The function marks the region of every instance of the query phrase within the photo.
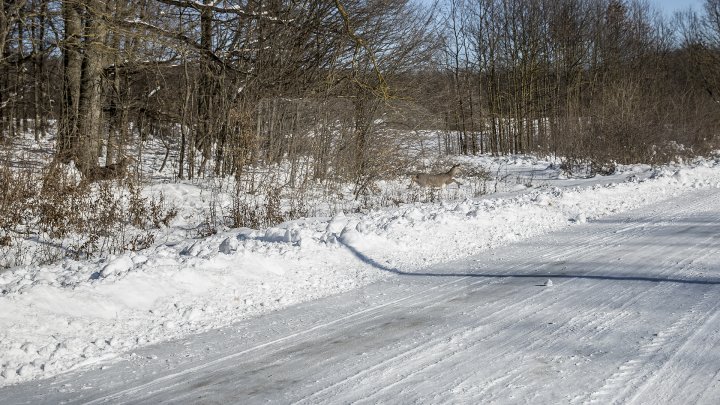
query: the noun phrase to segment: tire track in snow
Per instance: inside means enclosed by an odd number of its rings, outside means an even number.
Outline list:
[[[720,368],[718,370],[704,387],[701,391],[697,399],[696,403],[712,403],[717,400],[720,396]],[[717,350],[717,345],[715,345],[713,349]],[[716,334],[720,333],[720,331],[715,331],[715,335]]]
[[[623,321],[629,317],[624,310],[639,301],[651,292],[657,292],[657,290],[669,290],[667,285],[658,285],[638,295],[635,289],[630,288],[623,292],[622,296],[617,297],[617,301],[624,301],[620,307],[612,307],[610,303],[600,306],[592,306],[601,311],[608,309],[621,312],[619,314],[607,311],[601,317],[593,316],[579,328],[575,326],[584,320],[588,320],[588,316],[576,316],[569,319],[547,335],[541,332],[531,335],[545,338],[542,341],[538,339],[526,347],[530,351],[541,348],[545,341],[551,341],[565,333],[571,333],[578,336],[578,340],[587,339],[595,335],[600,330],[605,330]],[[518,382],[523,378],[524,370],[517,368],[510,371],[497,371],[490,376],[492,380],[486,383],[478,381],[478,376],[487,374],[485,370],[448,385],[457,390],[470,392],[477,386],[482,387],[471,397],[492,400],[485,395],[491,395],[502,381],[509,379],[514,382]],[[516,347],[509,343],[520,343],[524,338],[508,342],[505,350],[494,355],[491,360],[497,360],[501,358],[505,364],[526,360],[526,356],[517,355]],[[546,349],[545,356],[554,357]],[[599,303],[603,300],[594,300],[589,303]],[[573,313],[570,309],[567,313]]]
[[[666,368],[680,350],[701,331],[711,318],[715,317],[718,307],[716,289],[711,286],[706,286],[702,298],[696,303],[668,328],[658,333],[640,347],[638,355],[619,366],[616,372],[606,379],[602,387],[588,396],[583,401],[589,403],[624,403],[638,397],[649,383],[654,379],[653,374]],[[691,262],[716,254],[717,248],[710,243],[700,251],[700,255],[692,258]],[[716,235],[710,235],[694,246],[699,246],[708,241],[715,239]],[[716,226],[720,222],[716,220],[711,223]]]
[[[553,337],[570,332],[574,325],[568,325],[569,321],[576,319],[585,319],[585,316],[572,316],[566,323],[556,322],[557,327],[552,330],[544,329],[535,329],[528,333],[521,335],[512,335],[502,340],[503,346],[487,346],[493,348],[487,353],[483,350],[475,350],[493,338],[499,339],[503,333],[507,332],[512,325],[522,322],[537,315],[538,307],[528,307],[525,316],[519,319],[514,318],[508,319],[507,324],[502,326],[491,334],[483,336],[483,328],[478,328],[466,334],[463,339],[475,342],[471,345],[463,347],[448,354],[444,353],[440,359],[430,363],[419,369],[412,367],[411,372],[401,379],[405,381],[422,373],[431,374],[438,380],[442,381],[444,371],[449,370],[450,374],[455,373],[458,369],[469,370],[468,363],[475,363],[475,360],[466,360],[468,352],[473,353],[472,358],[482,358],[484,363],[491,364],[498,360],[502,360],[504,365],[517,354],[518,344],[526,342],[534,342],[524,347],[531,351],[540,346],[542,339],[552,341]],[[540,309],[553,313],[557,318],[567,314],[574,314],[575,310],[571,308],[564,310],[566,303],[597,288],[599,281],[595,281],[581,290],[577,289],[567,292],[567,296],[561,301],[557,301]],[[655,290],[666,291],[671,288],[667,283],[659,283],[648,290],[638,293],[635,286],[625,288],[621,295],[616,297],[616,301],[628,300],[621,310],[640,300],[646,295]],[[621,321],[623,317],[618,317],[613,314],[608,313],[603,317],[594,317],[593,321],[585,324],[579,331],[595,331],[598,324],[605,326],[610,326]],[[463,382],[472,381],[476,375],[472,375],[461,382],[456,382],[444,385],[444,388],[434,387],[435,391],[449,391],[453,388],[461,388]],[[589,306],[600,309],[610,307],[608,303],[599,298],[588,302]],[[513,381],[520,378],[524,370],[519,369],[502,376],[499,381],[509,378]],[[484,402],[490,399],[481,395],[490,391],[494,386],[479,384],[486,388],[478,394]],[[388,390],[404,381],[398,381],[394,384],[386,387],[377,393]],[[437,373],[430,371],[435,368],[439,369]],[[574,329],[573,332],[577,333],[579,329]],[[377,398],[373,396],[367,399]],[[556,308],[562,309],[557,312]]]
[[[552,342],[543,353],[550,357],[559,356],[565,351],[564,342],[559,346],[555,338],[565,333],[570,333],[577,335],[577,339],[594,339],[605,330],[621,323],[628,316],[625,310],[648,296],[663,295],[681,287],[671,283],[659,283],[648,289],[641,286],[633,286],[624,291],[622,297],[618,297],[615,289],[609,302],[603,298],[591,301],[589,306],[596,309],[591,316],[572,317],[559,328],[549,334],[543,341]],[[715,254],[714,250],[707,247],[701,255],[675,262],[675,258],[685,256],[685,251],[679,251],[675,254],[665,258],[667,264],[661,273],[657,273],[658,277],[670,276],[677,273],[679,265],[682,271],[691,267],[693,263],[700,259]],[[511,376],[521,375],[524,371],[518,368],[509,372],[505,376],[495,378],[499,383]],[[542,341],[538,340],[527,346],[529,352],[543,347]],[[575,328],[575,325],[569,325],[574,319],[587,320],[580,328]],[[490,392],[494,384],[480,384],[483,388],[479,394]],[[619,316],[610,312],[604,312],[606,308],[621,312]],[[503,353],[503,361],[507,363],[509,358]],[[620,307],[614,307],[611,303],[621,303]],[[514,359],[522,359],[522,356],[509,356]],[[604,313],[601,317],[597,317],[597,312]],[[643,288],[641,292],[636,291],[639,287]],[[469,376],[466,381],[473,379]],[[511,349],[508,353],[513,354]]]
[[[667,364],[672,358],[672,353],[682,347],[688,340],[688,331],[692,325],[702,324],[708,319],[705,312],[709,308],[711,313],[717,310],[718,304],[708,305],[716,299],[710,292],[706,292],[700,301],[668,328],[658,333],[641,346],[637,356],[621,365],[615,373],[608,378],[600,389],[592,393],[588,399],[583,401],[589,403],[612,404],[625,403],[648,382],[653,373],[657,371],[654,367],[648,367],[648,365],[656,364],[658,359],[662,365]]]
[[[408,350],[399,353],[373,366],[349,377],[333,384],[300,401],[299,403],[304,403],[316,398],[320,395],[343,384],[348,384],[357,379],[363,376],[386,366],[394,361],[403,361],[407,358],[423,352],[440,342],[445,341],[453,335],[451,334],[442,334],[434,339]],[[506,298],[493,302],[493,306],[502,307],[484,318],[477,320],[480,321],[487,320],[493,317],[502,317],[506,314],[513,313],[514,308],[521,308],[526,307],[527,301],[537,298],[544,291],[540,290],[535,294],[531,295],[520,301],[515,300],[511,297]],[[559,254],[552,258],[555,260],[569,257],[576,253],[595,245],[591,243],[579,247],[572,252],[566,252]],[[556,263],[549,263],[539,266],[533,263],[528,263],[527,265],[515,266],[510,270],[521,270],[540,267],[540,268]],[[433,303],[424,307],[425,309],[435,307],[445,303],[440,300],[436,297],[425,300]],[[447,294],[447,296],[454,296],[459,290]],[[595,238],[590,236],[586,239],[591,241]],[[543,277],[540,273],[537,278],[541,279]],[[610,249],[612,246],[607,246],[603,249]],[[492,284],[499,284],[502,279],[497,279],[500,281]],[[488,287],[493,286],[487,284],[482,287]],[[479,284],[483,282],[477,282],[470,285]],[[487,305],[483,310],[488,311]],[[533,315],[528,312],[528,316]],[[508,304],[504,303],[508,300]]]
[[[671,403],[669,402],[702,403],[702,398],[709,392],[713,382],[718,381],[719,369],[714,373],[708,373],[711,377],[701,382],[698,381],[698,366],[693,364],[695,371],[692,376],[688,376],[680,387],[675,386],[671,388],[666,384],[662,384],[663,378],[668,372],[670,365],[675,364],[678,358],[692,354],[700,358],[717,353],[719,341],[718,336],[718,331],[710,332],[706,331],[711,327],[717,327],[717,323],[720,313],[720,303],[715,303],[702,323],[701,327],[697,328],[670,356],[663,364],[661,368],[656,371],[641,385],[627,402],[632,403],[647,403],[639,400],[651,387],[657,389],[653,392],[656,397],[664,398],[662,402]],[[667,396],[656,390],[666,390],[671,389],[671,395]],[[692,384],[684,384],[692,378]],[[702,313],[705,309],[696,309]],[[697,390],[698,386],[705,388]],[[696,400],[690,400],[694,396]],[[711,300],[706,298],[706,302]],[[674,401],[675,398],[681,398]]]
[[[690,258],[675,263],[675,258],[679,256],[684,256],[685,251],[677,251],[674,255],[670,256],[664,257],[666,264],[663,273],[657,273],[658,277],[670,276],[686,270],[691,267],[694,262],[701,259],[715,254],[717,249],[711,244],[709,244],[697,254]],[[644,291],[624,304],[621,309],[628,308],[631,304],[639,301],[650,294],[656,295],[676,289],[683,288],[682,286],[674,285],[671,283],[661,283]],[[550,335],[547,341],[553,342],[544,353],[550,357],[561,355],[563,351],[566,351],[564,346],[565,342],[558,342],[552,337],[560,334],[564,330],[560,329]],[[514,382],[524,371],[518,368],[510,372],[489,382],[499,384],[511,377]],[[621,319],[610,316],[609,322],[601,322],[609,327],[616,324],[619,324]],[[578,336],[578,339],[583,339],[594,338],[600,335],[592,333]],[[687,211],[695,211],[699,208],[703,208],[708,205],[707,202],[689,208]],[[480,393],[488,392],[493,384],[481,384],[484,388]],[[528,348],[531,352],[535,348],[540,348],[541,344],[531,344]],[[596,322],[594,319],[596,312],[595,310],[588,326],[592,326]],[[628,364],[638,367],[642,364],[638,361],[633,361]],[[707,290],[712,290],[713,286],[704,286],[703,288]],[[622,371],[626,371],[631,368],[625,365]],[[581,329],[588,329],[592,331],[595,328],[589,327]],[[712,236],[702,241],[704,242],[714,237]],[[483,402],[489,398],[483,397]],[[507,357],[502,359],[507,362]],[[703,242],[696,245],[703,245]],[[611,314],[606,314],[606,318]],[[608,401],[600,401],[604,403]]]
[[[358,381],[362,377],[382,368],[386,368],[393,363],[405,363],[417,354],[424,352],[432,353],[429,348],[442,342],[453,335],[449,334],[444,334],[433,340],[422,345],[397,354],[374,366],[350,377],[342,380],[302,400],[301,403],[315,399],[320,395],[332,389]],[[600,237],[594,234],[587,234],[583,245],[574,251],[563,256],[570,257],[595,246],[607,240],[611,240],[617,243],[652,231],[643,226],[632,226],[638,228],[638,232],[626,234],[619,237],[613,232]],[[529,306],[527,301],[535,298],[543,292],[542,291],[512,305],[506,306],[504,310],[498,311],[491,315],[477,321],[482,321],[493,316],[503,319],[506,314],[513,313],[516,307],[527,309],[524,319],[533,315],[535,311],[533,307]],[[512,324],[517,322],[514,320],[503,326],[492,335],[487,336],[480,341],[483,342],[507,329]],[[412,376],[437,363],[432,363],[408,375],[400,378],[394,378],[397,383]],[[692,210],[702,202],[679,208],[678,212],[686,212]],[[596,254],[610,249],[615,246],[607,245],[600,249],[594,249]],[[649,223],[654,217],[667,215],[667,212],[663,212],[646,217]],[[377,394],[395,386],[391,385],[380,390]],[[562,305],[565,301],[552,303],[553,306]],[[594,284],[587,287],[587,291],[596,287]],[[559,285],[571,282],[571,279],[559,283]],[[377,396],[372,396],[364,399],[370,400]],[[575,290],[572,295],[582,292]],[[572,296],[566,298],[572,300]]]
[[[309,333],[336,325],[355,321],[367,314],[378,312],[384,308],[401,303],[449,285],[458,283],[469,277],[464,277],[438,285],[435,285],[424,290],[369,308],[355,312],[331,321],[318,324],[314,326],[249,348],[238,352],[234,352],[228,355],[184,369],[178,372],[166,375],[141,385],[130,388],[91,400],[87,405],[110,401],[121,401],[123,397],[149,391],[158,385],[161,389],[151,392],[156,393],[169,390],[187,382],[180,381],[167,385],[163,385],[174,379],[180,378],[203,370],[212,368],[221,364],[241,357],[252,352],[271,347]],[[280,350],[284,348],[290,346],[280,346]]]

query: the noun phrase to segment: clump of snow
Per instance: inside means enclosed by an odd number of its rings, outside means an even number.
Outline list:
[[[235,237],[228,237],[220,244],[218,249],[222,253],[229,255],[233,253],[238,250],[239,244],[239,240]]]
[[[108,264],[103,267],[99,274],[103,278],[114,275],[118,276],[128,272],[133,268],[134,264],[132,258],[126,255],[125,255],[115,259],[111,260]]]
[[[264,229],[233,229],[200,239],[181,238],[184,227],[193,222],[193,209],[204,207],[203,196],[184,184],[154,184],[169,199],[183,200],[183,208],[162,241],[141,252],[128,252],[112,257],[78,261],[66,259],[54,264],[16,267],[0,274],[0,386],[52,375],[121,356],[136,347],[218,327],[290,305],[349,290],[405,272],[422,272],[426,266],[481,253],[489,248],[651,204],[697,188],[720,187],[720,159],[702,159],[680,167],[619,166],[613,176],[562,180],[554,163],[529,157],[495,157],[462,158],[465,165],[484,165],[498,173],[517,178],[522,187],[497,185],[498,193],[446,203],[402,204],[397,207],[291,221]]]
[[[587,221],[587,217],[584,212],[580,212],[573,218],[573,222],[580,223],[586,223]]]

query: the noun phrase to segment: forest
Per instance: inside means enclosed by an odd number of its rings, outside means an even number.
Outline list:
[[[701,9],[689,9],[668,17],[643,0],[441,0],[430,2],[404,0],[0,0],[0,189],[0,245],[11,246],[14,239],[35,232],[63,236],[98,223],[98,216],[78,217],[82,211],[105,212],[91,207],[107,206],[104,222],[129,221],[135,226],[160,226],[174,215],[161,200],[142,196],[144,148],[153,143],[164,153],[157,171],[171,172],[170,181],[216,178],[236,178],[234,207],[228,225],[259,226],[307,214],[301,203],[310,184],[352,185],[355,198],[374,191],[377,181],[403,176],[419,167],[402,152],[417,131],[435,130],[439,138],[439,155],[532,154],[559,156],[569,174],[582,166],[585,174],[612,173],[615,164],[659,164],[684,156],[700,155],[718,147],[720,120],[720,0],[706,0]],[[130,192],[128,212],[116,213],[117,205],[109,190],[101,201],[92,185],[130,175],[135,180],[122,185]],[[27,137],[52,144],[41,162],[27,162],[16,146]],[[81,174],[82,182],[69,183],[60,175],[69,163]],[[279,200],[290,190],[296,205],[280,216]],[[258,167],[281,168],[284,174],[255,178]],[[247,195],[264,194],[264,202],[248,204]],[[135,240],[121,244],[134,248],[149,241]],[[82,251],[97,241],[99,237],[84,239]]]

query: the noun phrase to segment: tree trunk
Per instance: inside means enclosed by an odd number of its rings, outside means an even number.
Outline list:
[[[102,18],[106,5],[102,0],[91,0],[86,2],[89,12],[85,30],[86,34],[81,79],[81,91],[79,103],[78,138],[78,148],[76,152],[77,162],[82,171],[88,171],[97,164],[97,158],[100,151],[102,127],[102,95],[104,42],[107,30]]]
[[[78,121],[79,103],[81,88],[82,64],[82,51],[83,23],[78,5],[71,1],[63,1],[64,34],[63,61],[63,80],[64,100],[58,139],[58,157],[61,161],[66,163],[75,158],[75,152],[78,148]]]

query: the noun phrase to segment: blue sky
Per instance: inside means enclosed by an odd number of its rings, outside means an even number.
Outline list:
[[[672,15],[676,11],[685,10],[688,6],[692,6],[696,11],[700,11],[704,2],[703,0],[650,0],[650,3],[664,11],[666,15]]]

